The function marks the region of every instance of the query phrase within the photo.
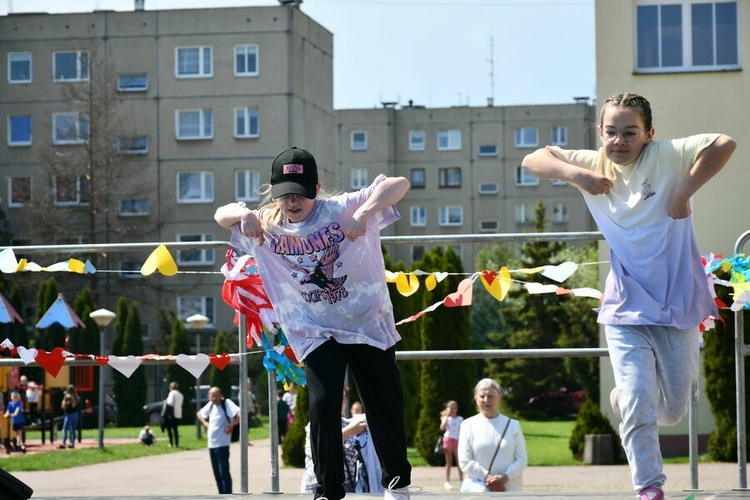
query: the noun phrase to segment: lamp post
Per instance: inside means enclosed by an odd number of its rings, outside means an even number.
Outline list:
[[[209,321],[209,318],[201,314],[195,314],[185,319],[196,333],[196,356],[200,351],[200,332],[206,325]],[[199,377],[196,377],[195,390],[195,399],[196,415],[200,410],[200,381]],[[201,422],[196,418],[196,433],[197,439],[201,439]]]
[[[104,366],[99,366],[99,386],[98,433],[98,449],[104,451],[104,434],[105,400],[105,377]],[[100,337],[100,356],[104,356],[105,344],[105,332],[110,323],[116,318],[116,314],[106,309],[99,309],[90,313],[89,317],[93,319],[99,327]]]

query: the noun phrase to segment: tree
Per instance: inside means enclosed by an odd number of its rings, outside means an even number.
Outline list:
[[[219,387],[226,397],[230,397],[232,393],[231,388],[233,379],[229,364],[222,371],[215,366],[211,365],[210,374],[210,385],[213,387]],[[216,354],[225,354],[229,352],[224,332],[218,332],[215,339],[214,352]]]
[[[415,438],[420,405],[420,362],[416,360],[402,360],[396,362],[401,375],[404,398],[404,413],[408,446],[413,446]],[[390,297],[393,307],[395,322],[406,318],[418,311],[422,306],[424,287],[422,287],[413,295],[405,297],[398,292],[394,284],[389,284],[389,291]],[[397,351],[417,351],[421,349],[422,342],[419,323],[410,322],[399,325],[397,329],[402,338],[396,345]],[[396,272],[405,272],[403,262],[392,264],[387,252],[384,256],[386,269]]]
[[[172,332],[170,336],[169,354],[174,355],[191,353],[191,346],[187,331],[182,321],[174,315],[172,318]],[[181,392],[185,394],[195,385],[196,381],[195,377],[185,369],[175,364],[170,364],[166,366],[166,377],[169,382],[173,381],[177,383]],[[184,421],[189,422],[188,417]]]
[[[420,455],[431,464],[436,460],[433,453],[435,440],[439,433],[439,416],[448,400],[457,400],[459,408],[467,410],[472,407],[472,388],[476,382],[475,364],[470,360],[422,360],[421,365],[421,382],[420,409],[415,444]],[[469,313],[467,307],[448,307],[442,306],[420,318],[422,345],[422,350],[464,350],[470,347]],[[444,297],[451,293],[455,292],[461,279],[458,275],[463,271],[459,257],[450,249],[444,252],[439,246],[424,254],[420,267],[424,270],[439,270],[449,273],[447,278],[440,282],[431,296],[426,294],[423,309],[435,302],[435,297]]]
[[[138,426],[142,425],[146,417],[142,409],[146,402],[146,392],[147,386],[144,369],[136,369],[129,378],[123,378],[120,383],[115,385],[115,396],[118,403],[118,424],[125,426]],[[143,352],[142,331],[140,315],[137,304],[131,303],[125,323],[123,342],[123,350],[125,355],[141,356]]]

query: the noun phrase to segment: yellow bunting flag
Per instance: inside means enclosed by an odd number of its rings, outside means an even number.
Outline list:
[[[485,270],[481,273],[480,278],[482,283],[490,294],[499,301],[503,301],[509,290],[511,282],[510,273],[507,267],[503,266],[499,272]]]
[[[164,244],[160,244],[150,255],[141,268],[141,274],[148,276],[152,274],[157,270],[163,275],[168,276],[174,276],[177,272],[177,265],[167,248]]]
[[[414,273],[408,273],[408,275],[402,272],[399,272],[396,281],[397,290],[404,296],[407,297],[413,294],[418,290],[419,286],[419,281]]]

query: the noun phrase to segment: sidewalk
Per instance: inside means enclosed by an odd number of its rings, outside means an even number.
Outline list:
[[[207,450],[194,450],[54,471],[18,472],[12,474],[35,489],[33,499],[143,497],[198,498],[202,496],[218,498]],[[520,498],[581,498],[633,499],[634,495],[631,491],[628,467],[624,465],[601,466],[528,467],[524,475],[524,493],[519,495],[499,494],[503,499]],[[695,499],[724,498],[750,498],[750,492],[732,492],[738,483],[738,465],[731,463],[710,463],[699,465],[699,490],[695,495]],[[263,495],[271,491],[270,440],[255,440],[249,450],[248,490],[256,498],[279,498],[279,495]],[[418,467],[413,470],[412,484],[422,488],[422,492],[412,497],[422,497],[460,499],[486,498],[487,494],[463,494],[443,489],[444,469],[440,467]],[[687,464],[665,466],[669,479],[667,485],[670,499],[685,499],[689,493],[684,491],[690,487],[690,472]],[[279,489],[285,493],[281,498],[304,498],[309,500],[312,496],[298,494],[303,469],[279,467]],[[234,493],[241,496],[240,455],[239,444],[233,444],[230,453]],[[349,494],[346,499],[373,498],[377,496]],[[84,440],[85,446],[96,447],[96,440]],[[60,450],[60,459],[64,460],[65,450]]]

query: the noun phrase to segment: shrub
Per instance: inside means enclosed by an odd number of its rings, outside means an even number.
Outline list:
[[[608,434],[612,435],[613,451],[613,456],[617,461],[620,456],[620,449],[619,438],[617,434],[607,418],[603,414],[598,406],[592,400],[587,398],[579,411],[571,436],[569,443],[569,447],[574,457],[578,460],[582,460],[584,451],[585,439],[585,435],[590,434]]]

